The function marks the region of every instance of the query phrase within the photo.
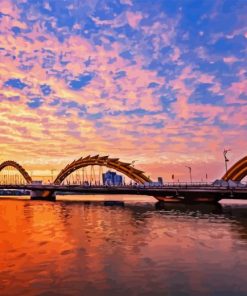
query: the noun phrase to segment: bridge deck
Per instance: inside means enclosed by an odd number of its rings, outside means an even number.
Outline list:
[[[39,191],[64,192],[68,192],[82,194],[111,194],[120,195],[124,194],[133,195],[145,195],[157,197],[163,197],[167,196],[178,197],[183,197],[188,199],[201,198],[209,198],[217,200],[223,199],[230,199],[234,198],[239,199],[247,199],[247,186],[243,187],[234,187],[232,188],[227,186],[197,185],[171,185],[156,187],[132,186],[121,186],[117,187],[113,186],[109,187],[103,186],[93,186],[71,185],[37,184],[27,184],[25,185],[0,185],[0,189],[16,189],[20,190],[23,189],[33,191]]]

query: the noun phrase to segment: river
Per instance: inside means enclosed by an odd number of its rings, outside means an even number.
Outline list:
[[[129,295],[192,295],[224,295],[235,296],[247,295],[246,277],[247,273],[247,202],[223,203],[219,205],[198,205],[168,204],[164,206],[156,203],[154,199],[142,197],[113,197],[122,202],[105,202],[103,197],[60,196],[56,202],[31,201],[26,198],[0,198],[0,296],[31,295],[49,296],[54,295],[84,295],[95,296],[102,295],[113,296]]]

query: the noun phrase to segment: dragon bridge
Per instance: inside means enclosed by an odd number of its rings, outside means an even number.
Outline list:
[[[98,166],[103,166],[114,169],[119,172],[125,175],[134,181],[138,183],[140,183],[151,182],[150,178],[144,175],[144,172],[135,168],[129,163],[122,162],[117,158],[111,158],[107,156],[100,156],[98,155],[92,156],[89,155],[83,158],[80,158],[67,165],[58,175],[53,183],[58,185],[62,183],[65,179],[68,176],[75,171],[79,169],[84,167],[97,165]]]

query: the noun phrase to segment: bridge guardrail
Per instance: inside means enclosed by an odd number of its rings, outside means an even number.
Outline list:
[[[245,189],[247,188],[247,184],[242,184],[241,186],[237,186],[213,185],[212,183],[200,182],[192,182],[194,183],[186,182],[174,183],[176,182],[173,183],[166,183],[162,185],[143,184],[121,185],[105,185],[99,184],[101,185],[89,184],[88,185],[82,184],[62,184],[60,185],[50,184],[50,186],[59,187],[63,186],[62,187],[70,189],[74,187],[75,188],[81,187],[82,188],[112,188],[125,189],[129,188],[138,189],[157,189],[178,188],[184,189],[189,188],[204,188],[235,189],[233,188],[241,189],[241,188]]]
[[[50,188],[62,188],[70,190],[74,188],[105,188],[132,189],[172,189],[170,188],[179,189],[188,189],[199,188],[204,189],[208,188],[229,189],[233,190],[235,189],[242,190],[240,189],[247,190],[247,184],[243,184],[234,186],[219,184],[215,185],[211,183],[201,182],[192,182],[194,183],[186,182],[182,182],[178,183],[173,182],[169,183],[165,183],[162,185],[143,184],[121,185],[103,185],[87,184],[89,185],[81,184],[59,184],[61,185],[53,184],[0,184],[1,188],[5,187],[7,188],[12,187],[16,187],[21,186],[19,187],[34,188],[41,188],[45,187]]]

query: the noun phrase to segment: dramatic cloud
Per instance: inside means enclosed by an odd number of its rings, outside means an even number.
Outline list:
[[[1,161],[8,158],[20,160],[30,167],[35,158],[42,168],[48,168],[50,163],[61,167],[72,158],[91,153],[112,155],[127,161],[138,159],[138,165],[154,178],[161,174],[168,180],[175,169],[180,180],[186,179],[185,165],[192,165],[199,180],[207,172],[211,179],[219,177],[223,174],[222,150],[226,147],[232,149],[230,158],[232,163],[247,153],[247,71],[246,54],[247,38],[246,3],[240,0],[232,1],[230,6],[228,1],[145,1],[125,0],[102,1],[54,0],[1,0],[0,12],[0,133]]]

